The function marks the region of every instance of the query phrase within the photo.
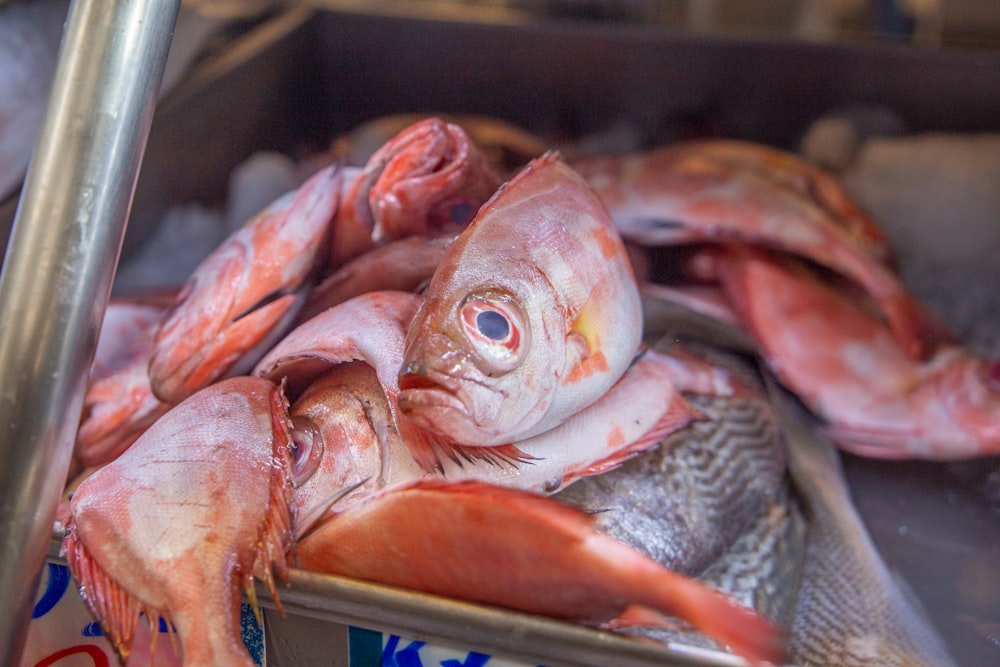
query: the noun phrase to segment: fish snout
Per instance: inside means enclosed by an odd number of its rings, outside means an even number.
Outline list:
[[[413,360],[405,363],[399,373],[398,378],[398,385],[401,392],[416,390],[436,389],[443,390],[447,389],[443,384],[431,376],[431,372],[427,365],[423,362],[418,360]]]

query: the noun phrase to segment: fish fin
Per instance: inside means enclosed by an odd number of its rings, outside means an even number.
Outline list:
[[[652,609],[639,604],[629,604],[619,616],[603,624],[603,628],[611,630],[618,630],[626,628],[647,627],[660,627],[672,629],[680,627],[680,624]]]
[[[397,416],[397,427],[408,448],[422,470],[429,473],[443,473],[443,456],[461,467],[466,463],[484,461],[495,466],[516,468],[522,464],[531,462],[537,458],[522,451],[514,444],[510,444],[488,447],[462,445],[450,442],[411,423],[402,415]]]
[[[772,664],[783,651],[784,638],[768,620],[749,609],[740,605],[721,593],[702,586],[702,590],[696,592],[699,618],[695,621],[691,615],[680,621],[657,610],[640,604],[631,604],[618,616],[600,627],[610,630],[626,630],[630,628],[648,627],[675,630],[693,627],[731,651],[746,658],[752,665]],[[677,595],[678,599],[683,599],[684,595]]]
[[[450,458],[460,466],[465,462],[472,463],[483,461],[498,467],[506,466],[516,469],[521,464],[529,463],[539,459],[521,450],[515,445],[509,442],[509,444],[487,447],[473,447],[454,444],[448,446]]]
[[[104,633],[116,650],[124,663],[130,655],[136,634],[136,625],[142,614],[149,619],[158,619],[163,615],[144,604],[119,585],[92,556],[83,542],[76,537],[72,516],[68,521],[62,547],[62,553],[73,576],[79,587],[81,598],[97,619]]]
[[[281,386],[270,393],[273,440],[268,506],[262,523],[252,566],[244,581],[248,593],[253,590],[253,580],[256,576],[263,581],[280,613],[285,614],[277,593],[274,577],[275,573],[287,582],[289,566],[294,560],[294,533],[291,512],[291,497],[293,492],[291,454],[291,423],[288,417],[288,405]],[[255,615],[259,615],[254,595],[251,599]]]
[[[669,436],[693,422],[702,420],[707,417],[691,405],[678,394],[667,409],[645,434],[621,449],[579,471],[567,476],[563,486],[578,478],[602,474],[618,467],[638,454],[658,446]]]

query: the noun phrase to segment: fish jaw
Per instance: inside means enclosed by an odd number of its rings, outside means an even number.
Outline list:
[[[342,175],[335,166],[320,171],[297,190],[278,199],[216,249],[194,272],[161,325],[156,337],[150,364],[151,387],[158,398],[168,403],[175,403],[222,376],[280,323],[290,321],[293,308],[303,302],[294,296],[324,254],[322,250],[339,203]]]
[[[415,123],[376,152],[368,164],[382,164],[381,174],[371,188],[369,199],[374,220],[372,236],[378,242],[416,235],[431,237],[456,234],[471,221],[482,204],[492,196],[501,181],[483,155],[459,126],[433,117]]]
[[[290,535],[289,427],[284,399],[279,388],[262,379],[241,377],[216,383],[179,404],[147,430],[126,452],[82,482],[73,495],[64,547],[67,561],[85,599],[124,658],[129,653],[139,612],[172,621],[179,635],[187,667],[216,664],[253,665],[239,639],[238,619],[241,587],[249,587],[258,576],[274,590],[273,571],[285,576]]]
[[[505,445],[509,432],[506,427],[498,428],[496,424],[500,417],[499,410],[510,403],[509,397],[502,388],[477,381],[479,372],[469,354],[444,334],[431,333],[421,337],[407,348],[410,355],[430,362],[416,361],[405,362],[399,373],[399,408],[413,424],[428,431],[441,433],[454,443],[471,446]],[[532,410],[537,403],[526,391],[527,410]],[[544,390],[544,378],[540,383],[539,392]],[[452,425],[447,429],[441,429],[442,424]]]
[[[468,224],[482,203],[492,195],[500,183],[499,178],[461,128],[436,118],[426,118],[406,127],[371,155],[364,167],[353,169],[345,192],[343,205],[334,224],[331,242],[331,258],[338,264],[355,258],[385,242],[412,236],[434,237],[454,235]]]
[[[702,585],[666,569],[627,546],[593,530],[591,517],[552,500],[525,492],[474,482],[450,483],[428,480],[387,490],[331,520],[299,544],[299,559],[305,569],[357,578],[551,617],[597,625],[625,623],[636,608],[653,611],[642,615],[647,622],[665,614],[682,618],[754,663],[779,660],[781,652],[781,635],[768,621]]]
[[[641,336],[642,317],[635,277],[606,209],[587,184],[552,153],[530,163],[481,208],[476,220],[451,244],[428,287],[425,302],[409,328],[400,380],[405,415],[447,440],[468,447],[503,445],[547,431],[604,393],[621,375],[631,361]],[[456,395],[464,407],[464,416],[438,394],[421,400],[419,393],[444,391]],[[479,317],[489,314],[490,331],[484,331]],[[448,406],[448,420],[433,414]]]

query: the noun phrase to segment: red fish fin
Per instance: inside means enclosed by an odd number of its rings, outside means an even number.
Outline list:
[[[782,653],[783,638],[768,621],[752,611],[737,604],[721,594],[706,588],[697,592],[699,605],[704,605],[700,612],[702,619],[698,624],[702,632],[730,651],[748,658],[752,664],[771,663]],[[678,630],[689,626],[661,613],[654,609],[636,604],[627,606],[621,615],[602,625],[604,629],[615,630],[644,627]]]
[[[71,517],[62,546],[62,552],[69,568],[79,587],[81,597],[95,617],[99,620],[102,630],[124,662],[131,652],[136,633],[136,625],[141,615],[145,615],[149,622],[158,625],[161,614],[145,605],[126,591],[112,578],[105,571],[91,555],[83,543],[76,538]]]
[[[654,425],[641,437],[603,459],[595,462],[586,468],[566,477],[564,485],[575,479],[605,473],[618,467],[636,455],[660,445],[666,438],[694,421],[703,420],[705,416],[677,394],[668,408]]]
[[[291,467],[291,424],[287,416],[288,405],[281,388],[275,388],[270,397],[272,406],[271,413],[274,441],[271,466],[269,501],[255,552],[253,566],[244,583],[248,592],[253,590],[252,580],[254,576],[259,577],[265,584],[279,611],[284,614],[276,589],[274,577],[275,572],[283,581],[288,581],[288,569],[293,559],[294,531],[292,527],[291,500],[293,489]],[[254,613],[259,616],[254,597]]]
[[[604,629],[617,630],[628,628],[645,627],[653,627],[676,628],[681,626],[659,613],[647,607],[635,604],[631,604],[617,617],[603,624]]]
[[[396,410],[395,412],[397,429],[411,454],[422,470],[429,473],[442,471],[441,453],[447,449],[448,445],[441,438],[422,429],[414,424]]]
[[[662,600],[655,608],[642,609],[638,604],[635,609],[628,609],[612,621],[612,627],[627,627],[625,623],[631,623],[631,628],[640,625],[672,629],[678,627],[678,623],[670,617],[660,615],[659,609],[686,622],[730,651],[745,658],[753,665],[780,664],[785,642],[784,635],[769,620],[752,610],[737,603],[727,596],[690,579],[675,575],[676,579],[651,596],[663,595]],[[655,589],[666,579],[651,583]]]

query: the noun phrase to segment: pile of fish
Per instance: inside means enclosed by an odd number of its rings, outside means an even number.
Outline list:
[[[362,168],[333,164],[269,206],[216,249],[176,293],[110,304],[76,445],[72,499],[63,507],[65,555],[85,599],[124,658],[130,653],[140,615],[172,621],[187,665],[253,664],[238,638],[239,594],[261,578],[279,601],[275,580],[295,566],[649,635],[667,641],[679,634],[758,662],[790,661],[813,664],[950,664],[944,647],[885,572],[850,506],[828,439],[843,449],[881,457],[961,458],[1000,451],[1000,367],[961,348],[900,284],[877,226],[828,175],[785,153],[736,141],[681,144],[640,155],[573,161],[545,152],[505,180],[459,126],[431,117],[408,126],[375,151]],[[859,611],[838,576],[864,585],[882,605]],[[807,418],[771,380],[772,375],[814,413]],[[718,347],[739,348],[739,362]]]

